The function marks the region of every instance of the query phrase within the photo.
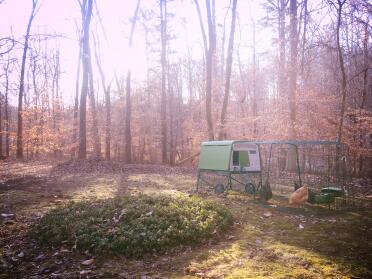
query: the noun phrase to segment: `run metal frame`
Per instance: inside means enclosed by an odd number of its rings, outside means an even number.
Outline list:
[[[272,150],[273,145],[286,145],[293,146],[295,149],[297,170],[298,176],[299,187],[302,187],[301,169],[300,166],[299,157],[298,146],[305,145],[333,145],[337,148],[339,148],[343,145],[335,141],[232,141],[230,150],[229,165],[230,167],[231,162],[233,147],[234,143],[245,143],[256,144],[258,148],[260,164],[260,171],[242,171],[230,170],[226,171],[206,169],[198,169],[196,188],[197,192],[199,189],[199,182],[201,181],[207,184],[207,185],[214,186],[214,185],[202,177],[202,173],[213,173],[227,177],[227,187],[232,189],[232,181],[237,182],[242,185],[246,185],[249,184],[238,180],[232,176],[235,174],[239,174],[241,175],[248,174],[260,174],[259,182],[256,188],[253,189],[254,193],[259,190],[263,183],[262,159],[261,156],[261,145],[270,145],[269,150],[268,167],[267,174],[266,183],[269,181],[271,164]]]

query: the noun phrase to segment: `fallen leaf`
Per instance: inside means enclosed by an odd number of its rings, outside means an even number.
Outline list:
[[[61,248],[60,251],[62,253],[68,253],[71,251],[65,248]]]
[[[9,213],[2,213],[1,216],[5,218],[10,218],[15,216],[15,214]]]
[[[266,212],[262,215],[266,217],[271,217],[272,215],[272,213],[270,212]]]
[[[41,261],[45,259],[45,255],[43,254],[41,254],[35,258],[35,261]]]
[[[94,262],[94,259],[90,259],[86,260],[81,263],[83,265],[87,265],[85,266],[90,265]]]

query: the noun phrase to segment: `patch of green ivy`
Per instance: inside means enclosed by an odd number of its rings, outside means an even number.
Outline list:
[[[99,254],[107,252],[111,252],[123,254],[129,257],[140,257],[146,254],[161,253],[172,247],[199,243],[217,233],[225,230],[232,224],[232,216],[227,208],[219,204],[196,197],[175,196],[177,197],[140,195],[136,196],[118,197],[106,200],[71,203],[64,207],[55,209],[43,216],[33,230],[34,235],[41,244],[57,246],[63,244],[74,246],[81,251],[89,250]]]

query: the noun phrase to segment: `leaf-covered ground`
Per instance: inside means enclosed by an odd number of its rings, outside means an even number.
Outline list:
[[[148,256],[141,260],[127,259],[121,256],[95,254],[88,251],[80,252],[68,243],[63,243],[59,246],[41,246],[30,236],[30,232],[40,218],[52,209],[72,201],[96,200],[141,193],[173,195],[180,193],[195,194],[195,174],[193,169],[143,165],[125,165],[91,161],[87,162],[48,163],[0,162],[0,278],[372,278],[372,213],[368,211],[338,211],[315,207],[296,208],[288,206],[286,197],[276,196],[267,204],[263,204],[240,192],[231,191],[224,195],[216,196],[204,186],[199,194],[201,197],[211,199],[228,207],[233,214],[234,225],[225,235],[214,237],[200,245],[179,247],[159,256]]]

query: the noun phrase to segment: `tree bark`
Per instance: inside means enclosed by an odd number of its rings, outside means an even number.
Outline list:
[[[8,157],[9,157],[10,153],[10,146],[9,129],[10,123],[8,103],[9,85],[10,64],[10,60],[9,55],[8,57],[5,69],[4,69],[6,81],[5,79],[5,100],[4,104],[5,108],[5,128],[5,156]]]
[[[77,70],[76,74],[75,91],[74,109],[73,112],[73,134],[72,138],[73,142],[73,146],[71,154],[71,158],[76,156],[78,135],[77,136],[78,130],[78,122],[79,102],[79,97],[80,77],[81,65],[82,45],[82,38],[79,38],[79,52]]]
[[[98,53],[97,48],[98,50],[99,46],[93,35],[96,62],[97,66],[101,79],[102,87],[104,91],[105,101],[106,113],[105,134],[105,156],[106,160],[111,160],[111,103],[110,92],[111,82],[107,87],[106,84],[106,80],[105,76]]]
[[[303,22],[304,20],[303,34],[302,41],[301,60],[301,72],[302,86],[304,86],[305,76],[304,72],[305,62],[305,50],[306,38],[308,19],[308,13],[307,4],[307,0],[304,0],[303,4],[304,6],[304,17]]]
[[[287,4],[286,5],[286,0],[279,0],[278,4],[279,8],[278,15],[278,28],[279,50],[279,57],[278,78],[278,92],[279,98],[285,98],[285,85],[286,81],[285,64],[285,53],[286,49],[285,34],[285,12]]]
[[[132,146],[131,123],[131,109],[132,111],[131,104],[131,70],[130,65],[127,72],[126,83],[126,109],[125,113],[126,117],[125,120],[125,154],[127,164],[132,162]],[[132,48],[134,32],[139,10],[140,4],[140,0],[137,0],[137,4],[132,21],[131,29],[128,44],[130,49]]]
[[[252,61],[253,65],[252,74],[252,114],[254,119],[253,122],[253,134],[254,138],[257,138],[257,132],[258,134],[257,127],[257,116],[258,112],[257,97],[257,83],[256,76],[257,78],[256,72],[257,68],[256,61],[256,26],[254,21],[252,22],[253,30],[253,40],[252,45],[253,43]]]
[[[166,68],[167,64],[166,57],[166,41],[167,15],[166,0],[160,0],[160,4],[161,26],[161,68],[162,73],[161,96],[161,109],[160,107],[161,113],[161,142],[162,164],[167,163],[167,132],[166,109]]]
[[[296,140],[296,101],[297,79],[297,63],[298,47],[297,24],[297,0],[290,0],[290,54],[289,77],[289,88],[288,92],[289,108],[290,113],[289,118],[289,140]],[[296,151],[294,147],[290,146],[287,154],[286,169],[292,171],[296,170]]]
[[[31,28],[32,22],[34,18],[36,13],[36,9],[38,1],[36,0],[32,0],[32,10],[29,19],[26,32],[23,51],[21,66],[20,85],[19,89],[18,102],[18,121],[17,125],[18,130],[17,131],[17,147],[16,156],[19,160],[23,158],[23,106],[24,82],[25,70],[26,57],[27,59],[28,44]]]
[[[84,0],[81,6],[82,9],[83,25],[82,54],[82,63],[83,69],[82,84],[80,100],[80,118],[79,141],[79,159],[86,159],[87,155],[86,136],[86,100],[88,92],[89,72],[89,30],[92,12],[92,4],[93,0]]]
[[[344,117],[346,102],[346,75],[345,68],[340,40],[340,29],[342,17],[342,8],[346,1],[346,0],[340,1],[342,0],[337,0],[338,7],[337,8],[337,16],[336,37],[337,49],[341,74],[341,105],[340,112],[339,121],[337,129],[337,142],[338,144],[336,150],[336,154],[337,172],[339,173],[341,169],[340,161],[341,159],[341,149],[343,125]]]
[[[94,81],[92,64],[91,59],[91,51],[89,43],[88,45],[88,49],[89,53],[88,58],[89,80],[89,93],[90,103],[92,115],[92,130],[93,138],[94,150],[94,154],[96,158],[101,158],[101,145],[99,132],[98,127],[98,121],[96,103],[94,91]]]
[[[225,138],[226,138],[225,124],[226,122],[226,115],[228,104],[230,92],[230,86],[231,74],[233,58],[233,49],[235,29],[236,15],[237,0],[233,0],[232,15],[231,27],[228,47],[227,51],[226,68],[226,74],[225,89],[223,103],[221,113],[220,129],[219,138],[221,140]]]
[[[209,140],[214,140],[213,118],[212,117],[212,83],[213,63],[213,59],[215,51],[216,46],[216,42],[214,30],[214,24],[215,24],[212,20],[211,10],[210,5],[210,1],[206,0],[208,24],[209,44],[209,48],[207,54],[207,65],[206,72],[207,70],[206,79],[206,116],[207,122],[208,136]]]
[[[206,0],[207,15],[208,29],[208,37],[209,45],[208,47],[206,32],[203,23],[202,17],[198,0],[194,0],[197,11],[203,40],[206,62],[206,90],[205,99],[206,117],[208,136],[209,140],[214,140],[214,134],[212,112],[212,86],[213,60],[214,54],[216,47],[216,40],[214,24],[212,17],[211,7],[210,0]]]

